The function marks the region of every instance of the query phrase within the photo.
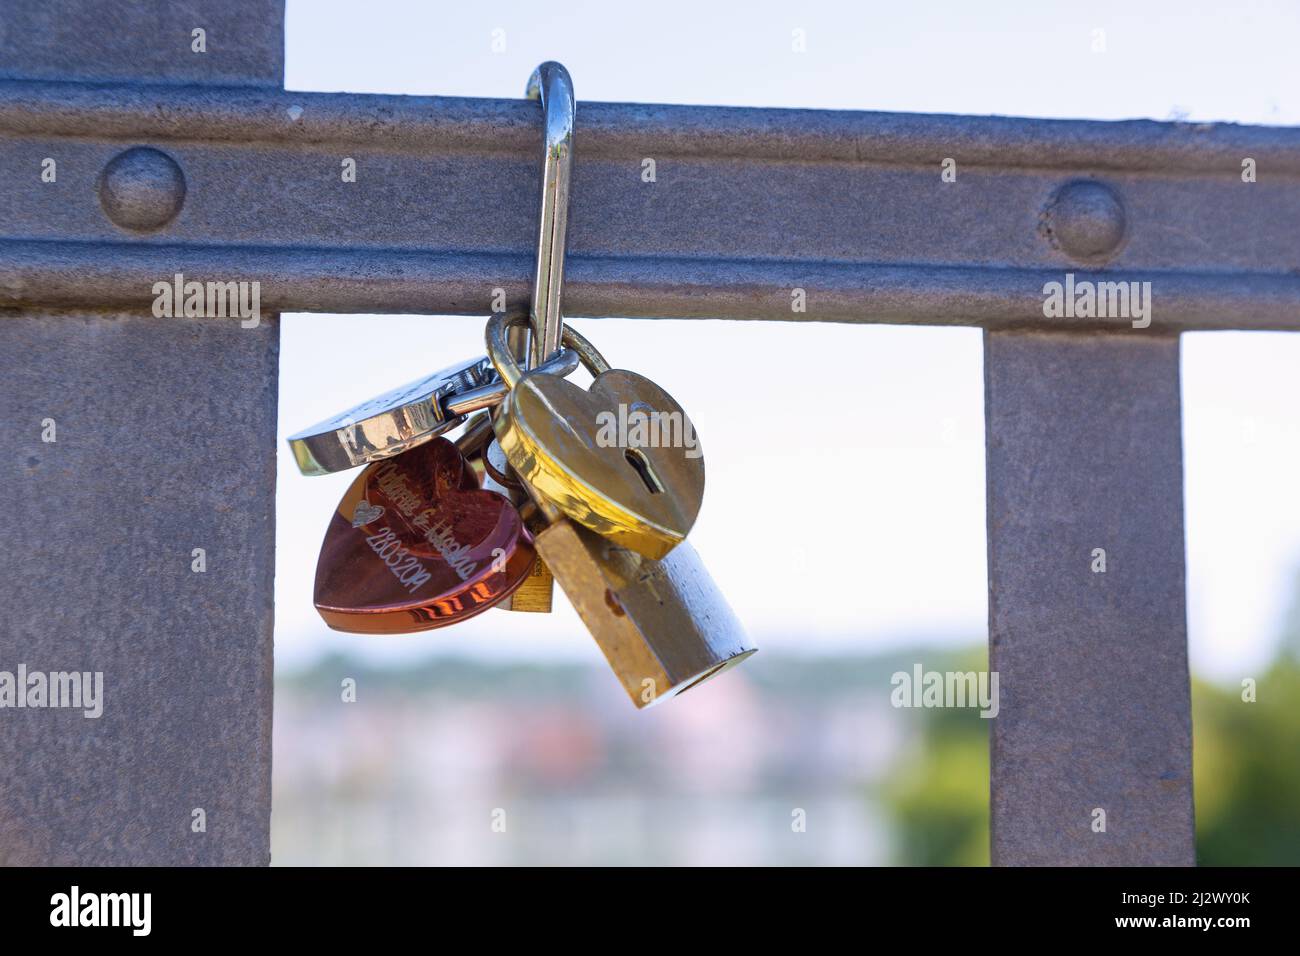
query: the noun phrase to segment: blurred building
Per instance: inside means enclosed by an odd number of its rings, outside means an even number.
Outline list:
[[[760,654],[751,662],[654,709],[637,713],[605,668],[567,665],[522,667],[440,658],[408,671],[370,670],[357,661],[335,658],[277,681],[273,855],[276,864],[879,864],[890,859],[888,828],[873,791],[913,735],[914,717],[889,705],[890,663],[857,659],[767,660]],[[356,703],[343,703],[342,681],[356,680]]]

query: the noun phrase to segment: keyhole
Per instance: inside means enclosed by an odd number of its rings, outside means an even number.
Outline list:
[[[638,474],[648,491],[652,494],[662,493],[663,489],[644,456],[638,449],[627,449],[624,456],[628,462]]]

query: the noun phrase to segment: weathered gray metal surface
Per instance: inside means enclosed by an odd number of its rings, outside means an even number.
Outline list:
[[[264,314],[259,328],[242,328],[235,319],[158,319],[145,314],[24,309],[0,317],[0,493],[7,503],[5,546],[0,551],[0,670],[103,672],[102,717],[86,718],[81,709],[0,709],[0,864],[265,864],[269,859],[272,609],[278,317]],[[152,82],[280,82],[281,0],[240,0],[209,4],[150,0],[128,4],[7,2],[0,5],[0,60],[7,76],[133,79]],[[35,152],[59,158],[58,186],[40,182],[40,162],[5,168],[5,217],[26,194],[109,221],[95,202],[94,181],[113,150],[97,152],[93,168],[80,165],[88,154],[60,141]],[[209,54],[190,54],[190,27],[207,26]],[[194,548],[206,549],[206,572],[191,571]],[[124,245],[135,240],[110,224],[105,233]],[[42,441],[45,419],[55,420],[54,443]],[[206,832],[194,832],[196,808],[206,815]],[[98,305],[89,286],[81,304]]]
[[[1103,336],[989,331],[985,338],[990,635],[990,667],[1000,674],[1001,708],[992,729],[992,848],[994,864],[1118,865],[1194,863],[1190,706],[1186,635],[1181,437],[1178,337],[1134,333]],[[1094,572],[1094,549],[1105,549],[1106,571]],[[1105,813],[1105,833],[1092,829],[1098,808]]]
[[[779,319],[1051,327],[1106,327],[1107,321],[1042,317],[1042,285],[1066,272],[1154,283],[1157,328],[1300,328],[1300,130],[1219,124],[1109,123],[813,111],[627,105],[580,103],[565,303],[568,314]],[[174,264],[190,274],[261,280],[267,307],[288,310],[486,313],[495,286],[523,304],[530,289],[538,202],[540,126],[536,104],[520,101],[40,83],[0,83],[0,169],[30,169],[55,141],[70,163],[66,190],[16,190],[13,175],[0,178],[0,200],[13,214],[0,224],[0,303],[72,306],[87,299],[127,307],[148,301],[147,277]],[[138,143],[164,149],[184,170],[189,192],[177,219],[156,233],[126,238],[100,212],[93,180],[116,151]],[[1087,256],[1051,213],[1060,188],[1080,179],[1102,182],[1117,196],[1123,222],[1116,249]],[[807,312],[791,311],[793,288],[807,290]],[[342,182],[343,158],[357,161],[357,182]],[[957,161],[956,182],[940,181],[945,157]],[[1245,158],[1256,160],[1258,182],[1241,181]],[[654,159],[656,182],[642,181],[643,159]]]
[[[0,7],[0,78],[140,83],[186,83],[229,86],[267,86],[279,89],[283,84],[283,3],[264,0],[58,0],[6,0]],[[206,54],[191,53],[192,32],[196,27],[206,31]]]
[[[270,789],[271,611],[277,322],[147,318],[154,283],[180,272],[199,281],[260,281],[264,310],[485,313],[497,286],[518,306],[530,291],[538,181],[538,109],[530,102],[282,92],[282,9],[279,0],[141,0],[135,3],[0,1],[0,427],[11,451],[0,475],[13,514],[0,565],[0,668],[104,671],[104,717],[41,709],[0,711],[0,863],[267,862]],[[986,335],[991,655],[1003,692],[993,740],[993,847],[995,863],[1189,863],[1193,861],[1176,330],[1300,326],[1300,130],[1194,124],[1107,123],[580,103],[565,303],[568,314],[982,325]],[[1042,286],[1069,271],[1082,278],[1152,282],[1152,330],[1132,330],[1129,319],[1045,319]],[[58,183],[39,182],[44,158],[58,159]],[[194,27],[207,30],[207,54],[189,52]],[[208,571],[189,570],[194,547],[207,549]],[[1107,550],[1107,573],[1091,572],[1093,548]],[[57,421],[58,442],[40,442],[43,419]],[[207,811],[207,834],[190,831],[193,809]],[[940,181],[943,159],[957,161],[956,182]],[[806,290],[807,312],[791,311],[793,289]],[[1241,181],[1244,159],[1255,160],[1258,182]],[[341,179],[344,158],[356,160],[357,182]],[[1093,832],[1094,809],[1106,811],[1106,832]],[[642,180],[643,160],[654,159],[656,182]]]

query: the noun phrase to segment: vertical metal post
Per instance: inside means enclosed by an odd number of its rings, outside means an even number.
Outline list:
[[[990,667],[999,674],[1001,708],[993,723],[991,760],[992,860],[996,865],[1190,865],[1195,862],[1191,767],[1190,691],[1187,657],[1178,337],[1137,332],[1100,335],[986,331],[985,356],[990,604]]]
[[[85,717],[86,709],[41,706],[31,687],[17,689],[31,706],[0,711],[0,864],[264,864],[269,861],[275,448],[279,317],[265,314],[256,328],[243,328],[237,319],[156,318],[151,314],[26,312],[0,315],[0,489],[6,504],[4,547],[0,551],[0,671],[102,673],[102,715]],[[4,0],[0,14],[0,78],[277,86],[282,82],[283,0],[221,0],[207,3]],[[61,152],[57,140],[33,152],[57,161],[57,182],[42,182],[39,162],[30,170],[32,190],[62,191],[70,202],[94,197],[125,238],[165,243],[167,214],[184,217],[183,164],[168,143],[106,144],[89,167],[84,149]],[[103,170],[130,146],[152,146],[172,157],[175,169],[155,152],[126,159],[107,188]],[[195,29],[203,30],[205,53],[195,49]],[[190,193],[220,185],[188,181]]]

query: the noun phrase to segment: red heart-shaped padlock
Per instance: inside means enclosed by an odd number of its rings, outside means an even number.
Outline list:
[[[454,444],[443,438],[436,438],[400,455],[368,466],[347,491],[331,519],[318,560],[314,599],[317,610],[331,628],[351,632],[385,634],[413,632],[448,625],[478,614],[507,597],[527,579],[536,556],[530,538],[513,503],[497,493],[479,488],[476,476]]]

